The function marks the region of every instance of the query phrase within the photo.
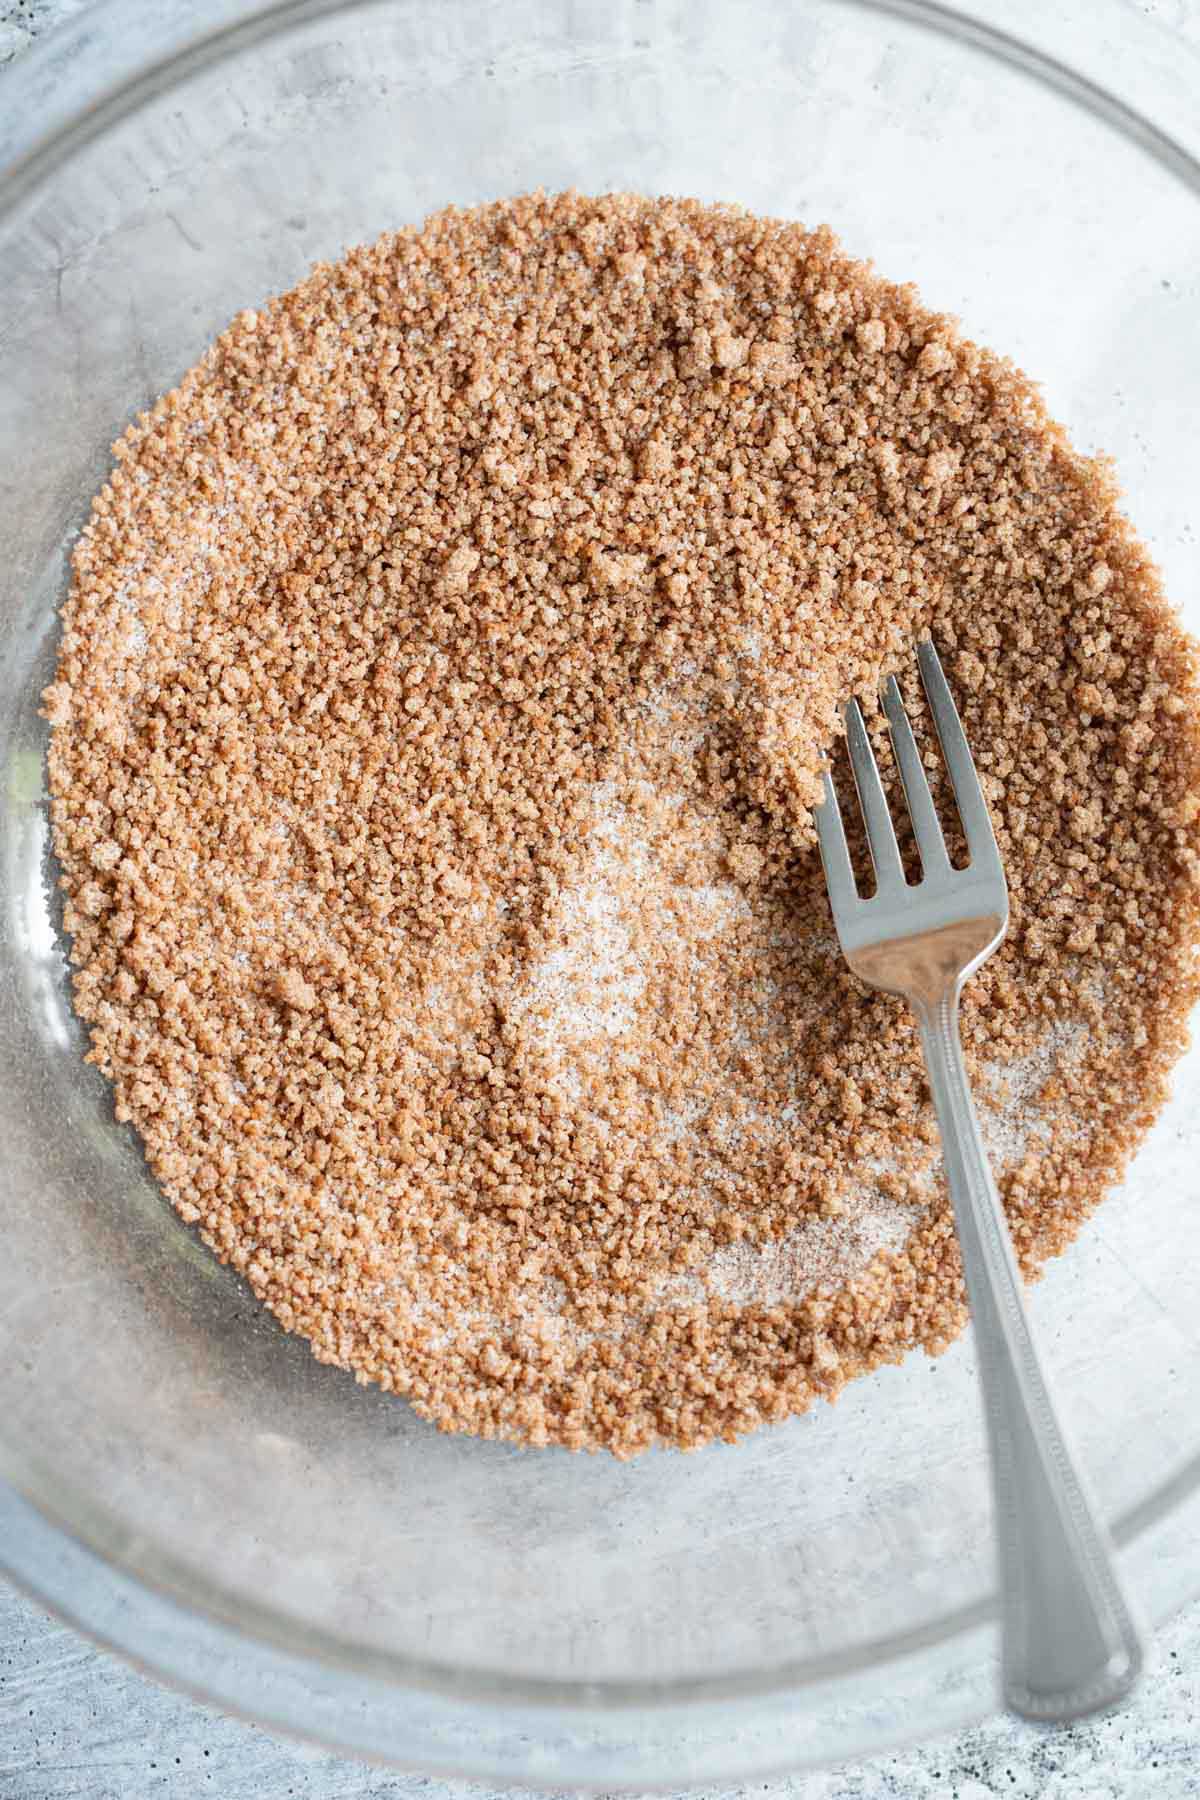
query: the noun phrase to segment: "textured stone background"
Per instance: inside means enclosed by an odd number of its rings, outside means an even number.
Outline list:
[[[500,1800],[473,1785],[392,1774],[285,1742],[165,1691],[91,1646],[0,1583],[0,1800],[275,1800]],[[1134,1704],[1115,1717],[1048,1735],[1003,1719],[914,1750],[825,1773],[707,1793],[710,1800],[972,1800],[1187,1800],[1200,1794],[1200,1608],[1193,1607],[1159,1635],[1159,1663]],[[80,11],[89,0],[0,0],[0,108],[8,85],[20,81],[20,56],[37,38]],[[1200,34],[1200,0],[1150,0],[1133,6],[1191,37]]]
[[[474,1785],[389,1773],[288,1743],[161,1689],[90,1645],[0,1584],[0,1800],[279,1800],[502,1800]],[[1200,1609],[1192,1609],[1159,1635],[1159,1662],[1135,1703],[1115,1717],[1049,1734],[1003,1720],[905,1752],[819,1774],[704,1792],[692,1800],[1184,1800],[1200,1795]],[[537,1800],[509,1789],[504,1800]]]

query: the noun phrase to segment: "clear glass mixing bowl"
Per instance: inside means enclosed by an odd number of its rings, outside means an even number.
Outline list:
[[[835,226],[847,242],[1036,374],[1079,444],[1110,449],[1180,607],[1200,626],[1195,444],[1200,405],[1199,55],[1114,0],[1031,20],[1156,123],[1152,126],[1056,66],[932,7],[654,0],[428,0],[210,8],[203,42],[190,4],[112,0],[4,80],[0,146],[14,160],[0,196],[0,445],[0,831],[0,1472],[0,1550],[15,1573],[69,1616],[172,1677],[265,1719],[415,1766],[566,1784],[709,1780],[831,1758],[952,1722],[992,1704],[990,1509],[970,1344],[878,1374],[811,1416],[696,1456],[652,1455],[630,1465],[440,1436],[396,1399],[359,1388],[286,1337],[164,1204],[81,1051],[47,865],[40,689],[50,673],[68,550],[125,421],[182,373],[232,315],[351,244],[438,207],[543,186],[687,193]],[[1161,1614],[1200,1586],[1200,1263],[1190,1231],[1200,1153],[1200,1058],[1181,1067],[1175,1099],[1125,1185],[1031,1298],[1089,1469],[1151,1611]]]

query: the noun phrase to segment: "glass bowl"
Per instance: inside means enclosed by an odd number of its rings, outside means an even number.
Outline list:
[[[441,1436],[398,1400],[357,1386],[286,1336],[165,1205],[92,1068],[71,1011],[47,849],[40,689],[50,675],[68,551],[127,419],[180,376],[230,317],[350,245],[436,208],[539,187],[684,193],[836,226],[846,242],[1035,374],[1080,447],[1109,449],[1178,604],[1200,626],[1194,442],[1200,410],[1200,54],[1113,0],[1043,21],[1079,73],[936,7],[724,0],[293,3],[258,12],[217,4],[201,42],[190,4],[111,0],[5,78],[0,145],[11,166],[0,197],[0,760],[3,772],[0,916],[0,1473],[0,1548],[14,1574],[69,1617],[168,1676],[257,1717],[414,1767],[580,1787],[718,1780],[837,1758],[956,1722],[995,1703],[989,1501],[971,1345],[875,1374],[828,1407],[732,1446],[620,1463]],[[1173,1101],[1125,1184],[1031,1297],[1087,1465],[1150,1611],[1160,1616],[1200,1586],[1200,1259],[1188,1229],[1200,1142],[1200,1056],[1181,1065]]]

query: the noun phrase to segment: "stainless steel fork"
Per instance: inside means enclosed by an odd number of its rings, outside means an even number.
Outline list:
[[[940,1130],[971,1309],[990,1445],[1002,1605],[1004,1695],[1009,1708],[1031,1719],[1060,1722],[1112,1704],[1131,1690],[1144,1662],[1145,1638],[1120,1585],[1108,1539],[1059,1423],[1023,1306],[1021,1283],[1001,1203],[991,1176],[967,1080],[958,1025],[959,995],[965,982],[1002,940],[1008,921],[1007,884],[987,808],[958,714],[933,644],[917,647],[921,676],[951,780],[970,855],[966,869],[952,867],[898,684],[890,679],[882,698],[921,862],[920,883],[908,884],[880,776],[859,705],[852,700],[844,712],[849,754],[876,877],[876,893],[865,900],[858,893],[834,785],[828,772],[816,820],[834,922],[849,967],[867,983],[906,998],[916,1014]]]

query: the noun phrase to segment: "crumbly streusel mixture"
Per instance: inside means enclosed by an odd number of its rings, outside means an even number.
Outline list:
[[[839,251],[832,235],[694,203],[559,195],[447,213],[349,255],[233,325],[179,385],[129,430],[76,551],[56,682],[47,692],[54,822],[80,1017],[164,1188],[179,1210],[318,1356],[400,1392],[444,1427],[628,1454],[656,1441],[689,1446],[778,1419],[916,1345],[940,1349],[965,1319],[960,1271],[913,1026],[902,1005],[856,986],[833,942],[808,808],[844,695],[873,692],[882,668],[911,672],[914,635],[934,631],[992,802],[1013,898],[1010,938],[968,990],[964,1028],[1016,1243],[1027,1272],[1069,1241],[1155,1117],[1195,994],[1200,771],[1196,662],[1103,467],[1077,457],[1023,375]]]

